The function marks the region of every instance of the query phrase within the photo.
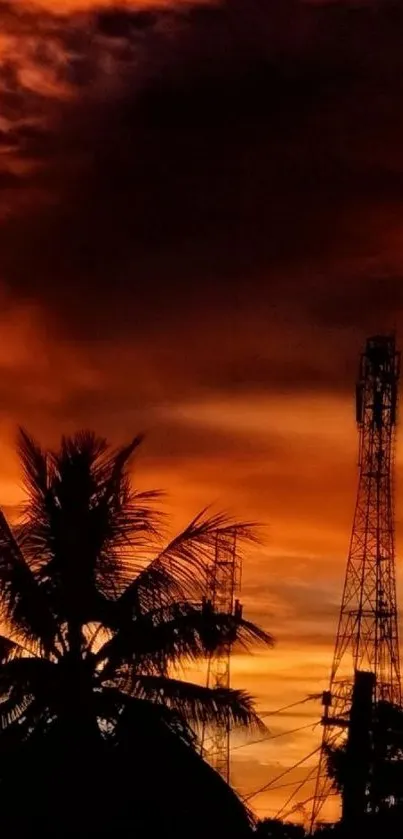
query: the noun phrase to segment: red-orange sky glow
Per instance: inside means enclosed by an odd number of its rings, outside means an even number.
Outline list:
[[[233,684],[251,690],[261,711],[270,711],[321,691],[327,682],[354,504],[357,447],[353,398],[358,358],[367,334],[395,329],[402,340],[403,158],[401,4],[305,3],[295,0],[225,0],[221,3],[42,0],[36,3],[1,0],[0,5],[0,503],[12,515],[21,497],[20,478],[13,448],[16,424],[23,423],[46,444],[55,444],[60,435],[87,424],[117,443],[142,430],[147,436],[135,471],[139,485],[169,490],[167,506],[177,527],[206,505],[263,523],[264,544],[246,553],[243,576],[244,611],[276,635],[274,651],[233,658]],[[308,753],[319,741],[320,703],[312,701],[268,721],[272,735],[307,725],[303,730],[256,745],[236,739],[233,755],[233,781],[245,796]],[[258,816],[274,816],[291,792],[287,788],[252,799]],[[397,445],[398,547],[401,551],[403,448]],[[400,562],[398,590],[403,596]]]

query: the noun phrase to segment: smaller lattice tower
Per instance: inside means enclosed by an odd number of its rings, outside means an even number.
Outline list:
[[[316,785],[311,827],[312,831],[331,786],[327,774],[327,756],[331,748],[344,742],[350,764],[357,768],[351,774],[353,779],[343,793],[343,820],[351,824],[362,816],[375,800],[371,788],[371,754],[370,750],[371,726],[378,703],[386,702],[400,707],[402,703],[395,574],[394,480],[394,452],[400,358],[395,346],[395,336],[375,336],[368,339],[360,361],[359,377],[356,389],[356,416],[359,438],[359,476],[357,497],[329,689],[323,695],[323,738]]]
[[[240,617],[242,613],[242,607],[238,598],[240,593],[242,568],[241,559],[237,551],[237,533],[236,526],[217,532],[214,560],[207,574],[207,589],[206,604],[216,613]],[[213,767],[229,782],[230,778],[230,742],[231,728],[229,715],[225,728],[215,729],[207,742],[204,731],[202,737],[202,751]],[[230,671],[232,640],[229,638],[227,643],[216,652],[210,655],[207,667],[207,687],[230,688]]]

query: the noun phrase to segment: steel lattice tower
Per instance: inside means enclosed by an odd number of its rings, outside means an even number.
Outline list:
[[[353,696],[360,682],[373,704],[383,700],[401,706],[401,689],[395,571],[394,506],[394,487],[393,474],[398,382],[400,357],[396,350],[394,336],[376,336],[368,339],[360,364],[359,378],[356,389],[356,414],[359,436],[359,483],[329,689],[323,696],[323,738],[316,785],[311,828],[315,824],[322,806],[330,790],[330,783],[326,774],[326,757],[329,747],[345,738],[353,724]]]
[[[237,551],[237,533],[235,527],[217,532],[214,562],[208,572],[207,585],[207,603],[216,613],[238,616],[242,615],[242,608],[237,596],[240,592],[241,580],[241,559]],[[230,720],[229,715],[225,729],[214,730],[210,740],[208,750],[203,749],[211,764],[224,778],[228,783],[230,778]],[[230,688],[230,666],[232,642],[230,638],[225,646],[209,657],[207,669],[207,686]]]

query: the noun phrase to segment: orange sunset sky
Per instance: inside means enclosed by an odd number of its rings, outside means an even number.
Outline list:
[[[357,447],[353,398],[358,355],[368,334],[396,329],[403,347],[403,228],[402,3],[301,2],[297,0],[224,0],[220,3],[174,1],[161,3],[97,0],[0,1],[0,503],[11,516],[21,498],[20,479],[13,449],[16,424],[23,423],[46,444],[54,445],[60,434],[88,424],[117,443],[142,430],[147,436],[136,468],[139,486],[168,489],[173,526],[179,526],[206,505],[264,523],[264,545],[246,551],[243,578],[244,611],[276,635],[274,651],[233,658],[233,684],[251,690],[261,711],[271,711],[326,687],[354,503]],[[268,722],[272,735],[312,723],[302,731],[260,744],[243,745],[233,751],[233,781],[245,796],[312,750],[319,741],[319,703],[311,702]],[[291,791],[287,788],[252,799],[258,816],[274,815]],[[397,445],[397,539],[402,555],[403,446]],[[398,561],[399,592],[403,598],[402,567]]]

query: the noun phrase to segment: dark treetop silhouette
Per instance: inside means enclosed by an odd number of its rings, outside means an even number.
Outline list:
[[[210,689],[172,677],[172,665],[196,661],[226,641],[230,632],[242,646],[252,642],[272,643],[269,635],[246,620],[212,612],[201,605],[205,575],[218,530],[230,526],[225,517],[200,515],[181,533],[162,548],[161,514],[154,510],[158,493],[134,491],[127,466],[141,438],[112,453],[105,440],[85,431],[63,440],[57,452],[45,451],[24,431],[20,431],[18,444],[27,495],[19,524],[13,529],[0,512],[0,597],[4,633],[0,638],[0,824],[10,835],[88,835],[150,834],[156,830],[181,835],[242,835],[248,831],[248,815],[238,797],[199,756],[197,732],[201,724],[224,725],[228,713],[234,726],[260,725],[250,696],[244,691]],[[251,537],[250,528],[240,525],[241,535]]]

